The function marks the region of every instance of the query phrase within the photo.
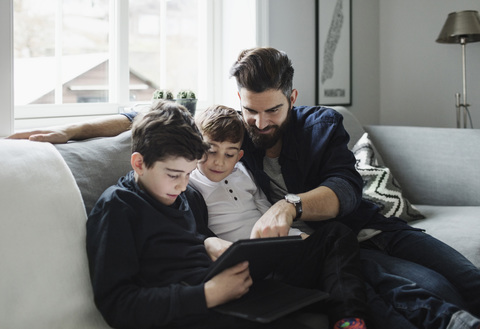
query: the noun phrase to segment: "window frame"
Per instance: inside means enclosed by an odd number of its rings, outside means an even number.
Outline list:
[[[228,77],[229,67],[240,50],[260,45],[264,46],[268,45],[269,33],[268,28],[269,0],[205,0],[207,13],[204,18],[207,24],[206,41],[202,43],[208,52],[206,60],[200,64],[204,71],[212,73],[207,76],[206,86],[209,86],[198,101],[197,110],[202,109],[209,105],[219,103],[233,107],[237,107],[236,86],[233,80]],[[110,97],[116,97],[117,102],[93,104],[86,103],[74,104],[57,104],[20,106],[14,107],[13,86],[13,0],[0,1],[0,41],[5,47],[0,47],[0,85],[5,86],[0,89],[0,98],[3,104],[0,108],[0,137],[5,137],[17,131],[58,125],[84,121],[88,119],[129,111],[136,105],[143,105],[139,102],[132,103],[128,101],[129,71],[126,58],[128,58],[128,38],[116,37],[114,49],[124,49],[122,55],[116,59],[120,62],[116,70],[108,70],[114,75],[112,79],[117,85],[117,95]],[[118,18],[115,22],[119,29],[124,29],[124,33],[128,36],[128,24],[122,24],[122,19],[128,18],[128,0],[111,1],[124,4],[111,7],[111,12],[115,11]],[[227,34],[224,30],[234,26],[240,27],[239,36],[232,37],[231,30]],[[249,31],[245,32],[246,25],[250,27]]]
[[[0,87],[0,98],[3,104],[0,108],[0,136],[7,136],[14,132],[14,120],[13,97],[13,0],[8,0],[6,1],[0,1],[0,43],[5,46],[0,48]]]
[[[109,46],[109,102],[101,103],[45,104],[13,105],[15,127],[26,128],[49,118],[66,118],[110,115],[126,111],[137,104],[145,104],[149,102],[130,102],[129,97],[129,66],[128,62],[129,50],[129,25],[123,22],[129,21],[129,0],[109,0],[110,11],[111,15],[110,20],[109,34],[112,40]],[[206,32],[200,43],[205,53],[203,59],[201,68],[203,73],[213,72],[213,38],[212,34],[213,30],[212,17],[214,1],[200,1],[201,9],[204,14],[202,21],[206,26]],[[214,89],[205,87],[208,93],[204,93],[205,97],[198,100],[198,106],[212,102],[214,93],[208,89]],[[55,95],[61,94],[62,85],[57,85]],[[12,7],[10,11],[13,17],[13,0],[8,0]],[[213,77],[206,75],[208,82],[213,81]],[[212,86],[211,83],[204,84],[200,85]],[[12,27],[12,43],[14,32]],[[12,57],[12,67],[14,59]]]

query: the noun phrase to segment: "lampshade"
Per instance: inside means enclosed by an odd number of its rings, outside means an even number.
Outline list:
[[[436,41],[439,43],[461,43],[462,37],[465,43],[477,42],[480,41],[480,17],[477,10],[467,10],[466,11],[454,12],[450,13]]]

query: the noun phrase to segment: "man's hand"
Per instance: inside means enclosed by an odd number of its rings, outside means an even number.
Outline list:
[[[282,199],[274,204],[256,223],[253,228],[249,238],[273,237],[284,236],[288,235],[291,226],[296,215],[295,205]],[[303,210],[301,218],[304,221],[320,221],[334,218],[339,214],[340,208],[340,202],[334,191],[325,186],[321,186],[304,193],[298,194],[301,197]]]
[[[210,308],[223,304],[231,300],[240,298],[249,291],[249,289],[253,282],[250,276],[248,265],[248,262],[243,262],[227,269],[215,276],[210,280],[205,283],[204,288],[207,307]]]
[[[220,256],[225,250],[229,248],[232,243],[232,242],[228,241],[215,237],[211,237],[206,239],[205,238],[204,245],[208,254],[213,261],[214,261],[220,257]]]
[[[79,123],[74,123],[62,126],[51,127],[44,130],[36,130],[17,133],[7,137],[11,139],[28,139],[34,141],[56,143],[65,143],[71,140],[82,140],[95,137],[112,137],[130,129],[131,127],[131,122],[126,116],[118,114],[89,120]]]
[[[284,200],[281,200],[270,207],[270,209],[257,221],[252,230],[250,238],[254,238],[275,237],[288,235],[291,226],[294,218],[296,215],[296,210],[294,205]]]
[[[42,130],[38,130],[22,132],[16,133],[7,137],[9,139],[27,139],[31,141],[45,142],[49,142],[55,144],[65,143],[69,140],[69,136],[60,128],[58,129]]]

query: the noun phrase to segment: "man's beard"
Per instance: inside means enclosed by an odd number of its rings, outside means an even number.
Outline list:
[[[290,117],[290,112],[285,120],[280,126],[274,125],[266,127],[267,129],[274,128],[273,133],[267,134],[263,134],[259,133],[259,129],[254,125],[247,125],[247,131],[255,147],[259,149],[269,149],[275,145],[283,136],[283,135],[286,130]]]

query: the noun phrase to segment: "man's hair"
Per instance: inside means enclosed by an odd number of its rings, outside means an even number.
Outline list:
[[[197,116],[196,122],[201,132],[212,140],[218,142],[223,142],[227,141],[233,143],[243,142],[243,140],[245,129],[243,120],[240,114],[235,109],[220,105],[215,105],[209,107]]]
[[[132,127],[132,153],[137,152],[143,156],[146,167],[150,168],[154,165],[156,161],[162,161],[170,157],[181,157],[191,161],[200,160],[209,148],[208,143],[204,142],[201,134],[195,124],[194,120],[186,108],[172,101],[160,101],[154,106],[150,112],[140,114],[134,119]]]
[[[254,48],[242,51],[237,60],[233,65],[230,71],[230,75],[236,79],[238,89],[244,88],[250,91],[259,93],[270,89],[281,90],[284,95],[289,98],[292,92],[294,70],[291,61],[288,57],[285,52],[273,48],[262,47],[258,48]]]

